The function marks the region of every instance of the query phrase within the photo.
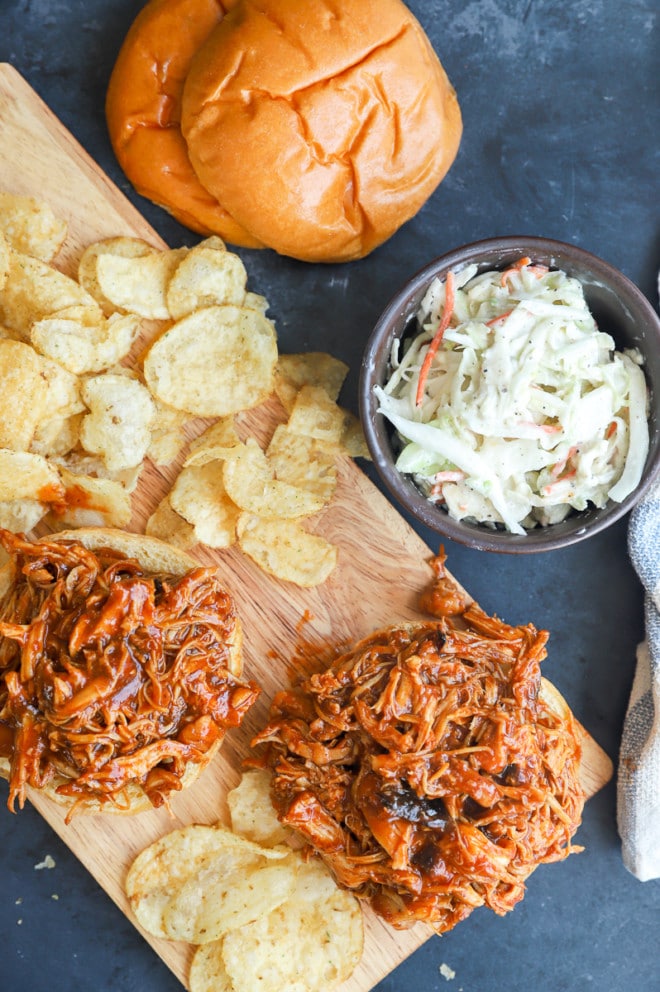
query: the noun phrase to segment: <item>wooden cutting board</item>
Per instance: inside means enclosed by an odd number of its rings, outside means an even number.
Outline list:
[[[420,616],[415,604],[419,593],[430,581],[429,549],[352,461],[341,464],[338,493],[316,529],[339,547],[339,565],[324,586],[307,591],[269,578],[236,550],[194,552],[201,561],[219,564],[236,599],[246,632],[244,655],[246,675],[259,681],[265,691],[242,728],[228,737],[217,759],[191,789],[173,799],[171,813],[157,810],[134,817],[109,816],[79,817],[67,826],[59,807],[32,792],[33,804],[129,918],[131,914],[122,887],[127,868],[138,852],[165,832],[185,824],[227,821],[226,793],[237,782],[252,734],[263,724],[271,694],[289,681],[293,649],[297,643],[346,645],[381,626]],[[57,263],[64,271],[73,271],[82,249],[92,241],[121,234],[141,237],[159,246],[163,242],[12,67],[0,64],[0,189],[43,197],[69,225],[68,239]],[[429,937],[430,931],[422,926],[403,932],[393,930],[367,911],[365,915],[366,939],[362,962],[341,992],[366,992]],[[173,480],[178,463],[163,469],[147,465],[136,493],[131,528],[138,531]],[[612,762],[587,732],[583,734],[582,780],[590,796],[611,778]],[[185,986],[192,949],[186,945],[156,939],[143,934]],[[272,403],[246,418],[252,430],[264,432],[271,426],[278,409]],[[248,283],[250,289],[259,293],[259,287]]]

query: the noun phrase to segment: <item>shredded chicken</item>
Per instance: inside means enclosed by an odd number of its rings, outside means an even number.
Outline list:
[[[559,713],[544,702],[539,664],[545,656],[546,632],[537,632],[533,626],[511,627],[489,616],[464,597],[459,610],[460,590],[449,597],[443,557],[436,564],[436,581],[442,583],[434,604],[448,603],[453,617],[390,628],[364,640],[321,673],[274,697],[269,724],[253,743],[268,745],[267,759],[273,770],[273,799],[281,821],[296,830],[326,862],[339,882],[370,902],[375,910],[397,928],[424,921],[440,933],[448,930],[482,904],[503,915],[523,897],[526,879],[538,864],[562,859],[575,849],[570,841],[580,822],[584,796],[578,780],[580,749],[571,712]]]
[[[198,567],[179,579],[147,574],[136,561],[107,548],[93,553],[77,542],[30,541],[0,530],[0,541],[14,560],[15,580],[0,603],[0,754],[10,761],[9,809],[23,806],[28,785],[40,788],[52,783],[57,793],[73,800],[128,806],[127,787],[141,786],[154,807],[164,804],[172,792],[180,789],[188,766],[204,763],[211,748],[229,728],[239,725],[260,691],[255,684],[241,682],[230,672],[230,641],[238,624],[235,607],[216,570]]]

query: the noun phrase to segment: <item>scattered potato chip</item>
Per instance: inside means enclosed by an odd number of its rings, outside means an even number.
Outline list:
[[[100,315],[101,311],[92,297],[74,280],[37,258],[9,249],[9,266],[6,279],[0,299],[0,322],[20,335],[23,340],[30,341],[30,332],[33,323],[69,307],[76,306],[86,307]]]
[[[167,465],[176,458],[184,444],[184,426],[190,418],[186,413],[169,406],[152,396],[155,410],[155,415],[151,427],[151,439],[147,454],[157,465]]]
[[[371,456],[366,441],[360,420],[353,414],[349,411],[344,410],[344,426],[341,437],[340,446],[342,452],[350,457],[355,458],[360,457],[371,461]]]
[[[269,308],[268,300],[262,295],[251,292],[246,292],[243,302],[243,306],[256,310],[265,315]]]
[[[118,471],[111,471],[102,456],[86,452],[80,446],[59,456],[53,456],[53,461],[61,468],[65,469],[73,475],[89,477],[93,479],[110,480],[120,484],[128,493],[132,492],[136,485],[142,466],[136,466]]]
[[[299,992],[325,992],[349,977],[361,957],[363,946],[362,916],[358,901],[348,893],[339,889],[323,864],[315,860],[304,863],[301,859],[295,891],[287,901],[269,914],[241,927],[229,931],[224,938],[222,952],[226,971],[234,988],[243,992]]]
[[[248,923],[271,912],[287,900],[295,888],[298,863],[292,856],[273,864],[268,864],[261,859],[248,863],[243,859],[216,857],[205,869],[179,887],[163,913],[163,928],[169,938],[202,945],[218,939],[230,930]]]
[[[97,261],[100,255],[109,254],[126,258],[135,258],[156,253],[157,249],[141,239],[130,237],[116,237],[92,243],[85,249],[79,261],[78,268],[78,281],[95,299],[107,317],[116,310],[115,305],[102,293],[97,276]]]
[[[307,516],[320,510],[324,504],[323,499],[314,492],[274,479],[274,474],[266,456],[254,438],[248,438],[247,441],[234,456],[223,463],[223,477],[226,491],[235,504],[241,509],[265,518],[275,518],[288,519]]]
[[[0,527],[7,529],[15,533],[25,533],[31,531],[44,517],[48,509],[47,505],[37,500],[29,499],[18,499],[0,502]]]
[[[141,465],[152,438],[150,428],[155,415],[155,407],[148,390],[139,381],[120,374],[106,373],[86,380],[83,386],[83,398],[91,412],[83,418],[80,437],[83,448],[88,452],[102,456],[111,473]]]
[[[326,502],[330,500],[336,488],[337,472],[333,453],[326,447],[311,437],[294,433],[284,425],[277,426],[266,452],[269,464],[278,480],[315,493]]]
[[[304,386],[322,386],[332,400],[336,400],[349,369],[345,363],[326,353],[320,352],[310,352],[299,354],[280,355],[277,368],[275,390],[287,413],[291,413],[298,391]]]
[[[296,521],[265,519],[244,513],[239,519],[237,527],[238,542],[241,550],[266,572],[280,579],[294,583],[302,587],[311,587],[324,583],[337,564],[337,548],[323,538],[305,531]]]
[[[219,940],[198,947],[192,959],[188,982],[190,992],[237,992],[226,971],[223,955],[223,941]]]
[[[67,232],[67,223],[56,216],[49,204],[31,197],[0,191],[0,228],[14,249],[37,258],[45,262],[50,262],[56,256],[65,240]]]
[[[115,308],[150,319],[167,320],[170,316],[167,304],[167,286],[177,266],[188,251],[187,247],[164,250],[131,257],[108,253],[99,253],[96,263],[96,275],[100,292]]]
[[[148,351],[144,364],[145,377],[151,392],[164,403],[198,416],[224,416],[255,406],[272,392],[274,370],[277,359],[276,335],[272,323],[256,310],[230,305],[209,307],[195,312],[176,323],[157,339]]]
[[[238,785],[228,793],[227,799],[229,808],[232,828],[237,834],[270,848],[284,843],[291,837],[291,832],[281,824],[277,817],[270,798],[270,789],[271,775],[266,769],[251,769],[244,772]]]
[[[0,230],[0,291],[4,287],[10,267],[10,244],[4,235]],[[9,329],[3,326],[3,336],[10,333]]]
[[[129,493],[120,483],[112,479],[96,478],[85,475],[77,475],[62,466],[59,471],[65,488],[62,494],[61,504],[57,508],[53,521],[59,530],[66,526],[78,527],[85,526],[108,526],[123,527],[127,525],[131,516],[131,505]]]
[[[42,456],[37,454],[0,448],[0,501],[9,501],[25,499],[47,502],[59,500],[64,496],[64,484],[57,469]]]
[[[41,374],[48,386],[47,405],[47,413],[50,418],[61,418],[70,417],[83,411],[84,405],[81,398],[79,378],[67,370],[59,363],[46,356],[35,352],[38,356],[38,361]]]
[[[345,423],[345,412],[331,398],[323,387],[306,385],[299,390],[288,420],[287,425],[291,432],[306,435],[335,448],[339,449],[344,431]]]
[[[44,419],[38,425],[29,448],[31,452],[53,459],[65,456],[75,448],[79,441],[82,418],[81,413],[69,416]]]
[[[30,338],[35,348],[44,355],[59,363],[72,373],[78,375],[103,371],[120,362],[129,352],[140,328],[139,318],[131,314],[126,315],[114,314],[106,319],[95,304],[95,308],[77,306],[65,308],[56,314],[36,320],[32,326]]]
[[[193,825],[170,832],[141,852],[131,866],[126,878],[125,889],[132,909],[140,924],[154,936],[167,937],[164,918],[171,900],[183,885],[212,867],[217,870],[236,873],[259,864],[265,865],[270,860],[279,860],[285,858],[286,852],[262,848],[220,826]]]
[[[161,501],[146,523],[145,534],[164,540],[173,546],[183,550],[187,550],[194,546],[197,542],[193,526],[176,513],[171,506],[168,493]]]
[[[241,511],[226,494],[223,479],[223,467],[220,461],[212,461],[204,464],[185,467],[180,473],[170,493],[170,504],[176,512],[193,526],[196,540],[212,548],[225,548],[234,543],[236,536],[236,525]]]
[[[184,466],[202,465],[210,461],[223,460],[237,453],[240,449],[241,443],[237,433],[233,416],[228,416],[220,419],[208,428],[191,443],[189,453],[184,462]]]
[[[19,341],[1,339],[0,347],[0,447],[20,451],[27,451],[46,409],[49,390],[48,384],[44,378],[38,355],[29,345]]]
[[[198,309],[221,304],[242,304],[245,298],[247,274],[244,264],[238,256],[228,251],[220,238],[210,237],[189,250],[176,267],[168,284],[166,297],[169,313],[176,321]]]

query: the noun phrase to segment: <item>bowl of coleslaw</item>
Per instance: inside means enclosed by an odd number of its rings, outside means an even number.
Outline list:
[[[660,476],[660,319],[642,292],[624,274],[584,249],[562,242],[533,237],[505,237],[476,242],[441,256],[416,273],[389,302],[369,338],[361,368],[360,401],[362,424],[375,467],[391,495],[421,523],[451,539],[484,550],[521,553],[555,549],[587,538],[622,518]]]

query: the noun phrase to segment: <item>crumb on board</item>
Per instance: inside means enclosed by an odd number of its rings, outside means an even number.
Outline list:
[[[56,864],[55,860],[50,855],[46,855],[44,860],[34,865],[34,870],[40,870],[45,868],[50,869],[54,868]]]
[[[447,982],[455,978],[456,973],[450,966],[443,962],[440,966],[439,969],[440,974],[444,977]]]

